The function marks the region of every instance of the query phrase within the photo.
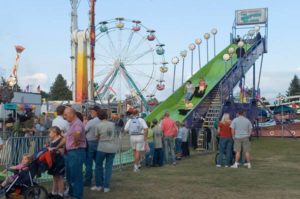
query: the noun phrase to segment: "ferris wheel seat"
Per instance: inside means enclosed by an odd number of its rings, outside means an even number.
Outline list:
[[[147,37],[148,41],[154,41],[155,40],[155,36],[153,35],[148,35]]]
[[[168,67],[164,66],[162,67],[160,67],[160,72],[165,73],[168,71]]]
[[[120,28],[124,28],[124,23],[120,22],[121,23],[117,23],[116,26],[116,27],[122,29]]]
[[[140,31],[141,28],[139,26],[136,26],[132,27],[132,30],[136,32],[139,31]]]
[[[161,91],[165,89],[165,85],[163,84],[157,84],[157,90]]]

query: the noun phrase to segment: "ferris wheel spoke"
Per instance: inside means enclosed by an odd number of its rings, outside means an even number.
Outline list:
[[[111,48],[110,50],[109,50],[99,42],[98,41],[97,46],[98,44],[101,50],[102,48],[107,55],[107,57],[108,57],[112,59],[114,59],[114,57],[110,55],[113,55],[114,53]]]
[[[137,93],[140,97],[144,104],[148,103],[147,102],[143,95],[142,94],[141,90],[139,89],[135,83],[132,78],[126,70],[123,69],[125,68],[121,68],[122,71],[124,72],[123,75],[126,76],[129,81],[128,81],[131,85],[131,87],[135,90],[136,90]]]
[[[153,52],[155,50],[151,48],[151,49],[148,50],[142,53],[132,56],[131,55],[131,59],[127,60],[128,62],[125,64],[131,64],[135,62],[148,54]]]
[[[99,84],[99,89],[97,89],[101,91],[103,88],[105,84],[108,80],[114,73],[116,70],[114,67],[106,76],[102,81],[100,85]]]
[[[114,58],[113,58],[109,56],[103,55],[104,54],[95,53],[95,56],[105,58],[109,60],[114,61]]]
[[[121,51],[122,47],[122,31],[123,30],[119,29],[118,36],[118,51],[119,49],[118,54],[118,58],[121,58],[122,49]]]
[[[133,30],[130,34],[126,44],[125,45],[121,52],[121,54],[125,55],[126,54],[127,54],[131,44],[133,38],[134,32]],[[124,58],[123,56],[122,58]]]
[[[105,95],[110,87],[112,85],[116,78],[115,78],[117,75],[119,71],[119,69],[116,69],[113,74],[114,75],[110,76],[108,83],[103,85],[102,89],[100,90],[101,94],[100,92],[100,97],[101,99],[104,95],[105,97]],[[103,88],[104,90],[101,92],[101,91]]]
[[[130,55],[134,54],[137,49],[141,46],[142,46],[143,43],[144,45],[144,41],[145,43],[147,39],[145,38],[147,37],[142,37],[138,43],[133,47],[131,51],[130,50],[128,54],[128,51],[125,56],[126,56],[125,58],[125,60],[128,55]]]
[[[103,76],[108,74],[109,72],[108,68],[104,68],[106,69],[101,70],[94,74],[96,75],[93,76],[98,77]],[[111,69],[111,68],[110,67],[110,69]]]
[[[95,56],[95,57],[100,59],[101,61],[102,63],[103,61],[102,66],[104,63],[107,67],[107,65],[112,65],[112,62],[115,62],[112,60],[107,60],[106,58],[98,56]],[[100,64],[96,64],[94,65],[98,65]]]
[[[106,33],[106,34],[108,38],[109,42],[109,47],[110,47],[112,52],[117,56],[118,54],[116,53],[118,53],[116,48],[109,34],[109,32]]]
[[[155,65],[155,66],[160,64],[153,62],[155,63],[136,63],[126,64],[126,66],[151,66]]]
[[[151,75],[150,75],[145,72],[135,68],[133,69],[131,69],[127,68],[128,72],[131,72],[129,73],[134,74],[138,76],[142,76],[141,75],[148,78],[153,79],[155,78]]]
[[[113,66],[113,64],[95,64],[95,66]]]

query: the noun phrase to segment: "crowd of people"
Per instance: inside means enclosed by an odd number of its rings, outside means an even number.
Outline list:
[[[49,198],[58,199],[68,195],[74,198],[82,199],[85,186],[90,188],[91,191],[98,191],[109,192],[114,160],[116,154],[120,149],[120,135],[125,134],[129,135],[130,146],[133,151],[134,162],[133,169],[134,172],[140,172],[142,161],[146,167],[160,167],[166,164],[176,166],[178,161],[190,155],[189,146],[189,138],[190,130],[186,127],[185,123],[173,120],[166,111],[160,121],[156,119],[146,122],[143,118],[139,117],[139,112],[135,110],[129,113],[126,122],[123,116],[110,119],[106,110],[104,110],[97,106],[93,106],[88,109],[89,116],[85,117],[70,106],[59,106],[56,111],[58,116],[52,121],[48,131],[49,142],[48,149],[55,154],[52,166],[47,173],[53,176],[53,186]],[[249,139],[252,129],[252,124],[244,115],[243,111],[238,111],[238,117],[231,121],[229,113],[225,113],[218,125],[219,146],[220,154],[216,167],[220,167],[224,164],[225,167],[239,168],[241,148],[245,153],[247,162],[244,164],[251,169],[250,156],[250,144]],[[18,169],[22,169],[28,165],[30,159],[25,153],[21,163],[16,166]],[[234,148],[235,154],[235,161],[232,166],[232,148]],[[10,182],[14,177],[8,177],[4,183]],[[65,187],[64,181],[65,177],[67,181],[67,186]],[[141,158],[145,153],[145,159]],[[226,157],[225,163],[222,159]],[[33,130],[30,132],[37,132]]]
[[[184,123],[176,122],[171,118],[167,111],[159,122],[156,118],[152,122],[147,122],[139,116],[139,112],[136,110],[129,112],[126,121],[123,115],[118,117],[114,116],[109,119],[107,111],[97,106],[88,107],[88,116],[83,115],[70,106],[65,106],[61,105],[56,108],[57,117],[52,120],[47,120],[48,126],[43,126],[45,119],[39,119],[33,115],[31,111],[27,111],[23,117],[27,117],[26,119],[19,117],[25,124],[18,124],[20,132],[17,136],[22,136],[26,137],[35,135],[45,135],[46,131],[49,138],[49,142],[46,146],[53,155],[53,164],[47,173],[53,176],[53,185],[49,197],[56,199],[63,198],[67,195],[71,197],[80,199],[83,198],[84,187],[89,187],[91,191],[98,191],[109,192],[112,174],[113,164],[116,153],[120,151],[120,136],[128,133],[130,145],[133,151],[134,162],[133,169],[134,172],[140,172],[141,165],[143,164],[147,167],[160,167],[165,164],[176,165],[176,161],[189,156],[189,149],[188,140],[189,132]],[[30,161],[25,153],[22,161],[16,167],[22,169],[27,167]],[[9,177],[4,183],[10,182],[14,177]],[[28,161],[24,163],[26,157]],[[64,179],[68,182],[65,184]],[[145,159],[141,158],[145,155]],[[38,131],[43,132],[39,134]]]

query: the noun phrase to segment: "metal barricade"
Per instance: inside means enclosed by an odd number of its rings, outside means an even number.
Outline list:
[[[9,137],[4,143],[2,150],[0,150],[0,167],[4,168],[9,166],[18,164],[21,160],[23,155],[28,153],[34,156],[45,147],[45,144],[49,141],[47,136],[32,136],[30,137]],[[122,170],[123,167],[129,165],[133,162],[133,152],[130,146],[129,138],[128,134],[121,133],[119,136],[119,149],[115,156],[113,167],[114,170]],[[34,179],[38,182],[48,181],[52,180],[52,176],[48,175],[46,171],[41,177],[42,178]]]

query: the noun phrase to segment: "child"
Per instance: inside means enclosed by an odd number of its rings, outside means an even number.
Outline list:
[[[63,148],[57,148],[57,147],[63,140],[64,139],[61,134],[61,130],[58,127],[54,126],[49,129],[49,136],[50,140],[49,149],[50,150],[54,153],[54,158],[52,167],[49,169],[48,174],[53,175],[53,182],[52,193],[49,194],[48,198],[62,199],[63,198],[64,190],[64,178],[65,168],[63,154]]]
[[[153,166],[163,166],[163,147],[162,140],[163,134],[161,128],[161,127],[158,123],[157,119],[154,119],[152,122],[152,129],[154,137],[154,153],[153,162]]]
[[[147,126],[150,127],[148,130],[147,139],[149,147],[149,151],[146,154],[146,158],[145,165],[148,166],[152,166],[153,164],[154,149],[153,136],[154,138],[153,133],[153,132],[151,128],[151,124],[150,122],[147,122]]]
[[[178,121],[176,121],[176,125],[178,130],[179,128],[176,139],[175,140],[176,155],[176,159],[179,160],[181,160],[182,152],[181,148],[182,140],[182,131],[180,131],[180,122]]]
[[[180,129],[178,130],[181,132],[182,136],[182,142],[181,146],[182,150],[182,157],[186,157],[190,155],[189,149],[189,145],[188,140],[189,130],[185,127],[185,123],[183,122],[181,125]]]
[[[24,154],[22,158],[21,163],[20,163],[17,165],[9,167],[9,169],[18,171],[19,172],[24,171],[22,170],[27,170],[30,163],[31,163],[32,159],[31,155],[28,154]],[[17,178],[19,174],[13,174],[13,175],[6,177],[6,179],[1,183],[0,187],[1,189],[5,187],[11,183]],[[7,172],[7,170],[4,170],[3,173]]]
[[[193,96],[195,89],[195,88],[191,81],[189,80],[188,80],[186,85],[185,88],[185,103],[189,103]]]

